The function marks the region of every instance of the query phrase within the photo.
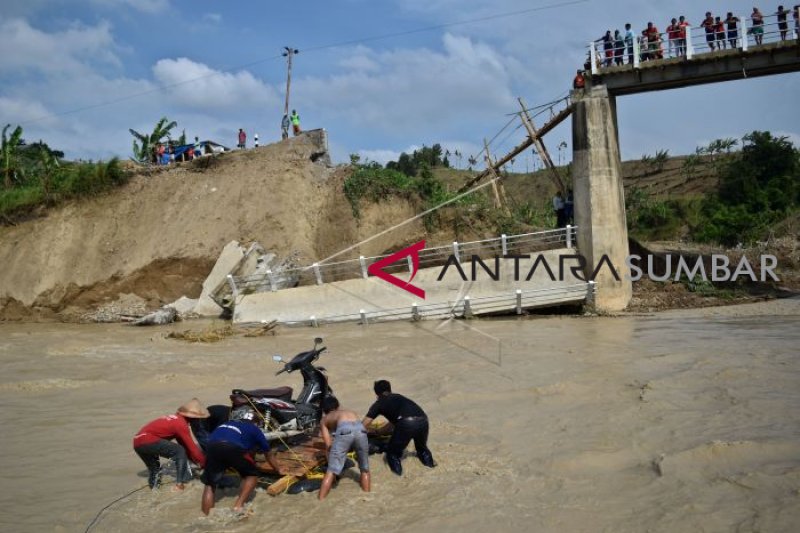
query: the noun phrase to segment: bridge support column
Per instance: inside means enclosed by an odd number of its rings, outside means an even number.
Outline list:
[[[616,280],[608,265],[604,264],[595,277],[596,285],[595,308],[602,311],[620,311],[629,304],[632,294],[632,283],[625,278],[625,260],[629,251],[620,155],[618,139],[615,98],[609,95],[604,85],[573,93],[574,110],[572,115],[573,147],[573,158],[572,167],[575,223],[578,227],[577,236],[578,250],[586,259],[588,277],[605,255],[618,273],[620,280]]]

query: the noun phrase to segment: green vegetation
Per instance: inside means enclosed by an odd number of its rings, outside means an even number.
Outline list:
[[[360,218],[362,201],[378,202],[393,198],[402,198],[415,203],[421,212],[453,199],[457,193],[445,184],[456,181],[460,185],[464,177],[459,171],[448,170],[448,151],[443,154],[440,145],[436,144],[430,148],[425,147],[411,154],[401,154],[398,160],[387,163],[385,168],[375,162],[361,163],[359,155],[351,154],[350,161],[354,172],[345,180],[344,191],[355,217]],[[440,226],[445,218],[456,234],[466,229],[488,230],[497,234],[510,234],[521,233],[536,228],[552,227],[555,223],[555,216],[547,201],[540,207],[531,202],[510,197],[506,208],[497,208],[486,192],[475,192],[448,204],[458,209],[432,212],[423,218],[426,228],[430,231]],[[462,154],[453,154],[458,160]]]
[[[673,198],[667,199],[651,198],[644,192],[635,188],[628,191],[626,204],[629,227],[632,235],[643,240],[671,239],[687,236],[693,240],[731,246],[741,243],[746,244],[767,237],[772,226],[800,209],[800,152],[784,137],[774,137],[768,132],[755,131],[743,137],[741,151],[729,153],[739,142],[734,139],[720,139],[698,149],[697,155],[685,159],[682,171],[689,179],[699,163],[699,155],[709,155],[719,178],[718,191],[703,198]],[[724,152],[726,156],[722,158],[716,157]]]
[[[1,151],[3,176],[3,186],[0,190],[0,217],[6,222],[11,222],[16,217],[29,213],[37,207],[53,205],[63,200],[95,195],[124,183],[127,179],[116,158],[107,162],[87,163],[76,163],[63,161],[63,152],[51,149],[47,144],[40,142],[28,145],[22,138],[22,128],[17,126],[9,137],[6,134],[11,125],[7,125],[3,130]]]
[[[162,117],[155,125],[153,131],[149,134],[143,134],[132,129],[128,129],[134,138],[133,145],[133,154],[132,159],[140,163],[156,163],[156,149],[158,144],[163,144],[165,139],[171,144],[171,131],[177,127],[177,122],[168,120],[167,117]],[[180,145],[186,144],[185,130],[175,144]]]
[[[391,161],[386,164],[386,169],[398,171],[410,177],[417,176],[421,169],[426,168],[444,167],[447,168],[450,166],[447,156],[443,151],[441,145],[437,143],[430,147],[423,146],[420,150],[416,150],[411,154],[401,153],[397,161]]]

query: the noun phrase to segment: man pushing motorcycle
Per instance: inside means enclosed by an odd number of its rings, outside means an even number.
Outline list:
[[[364,427],[368,427],[377,416],[382,415],[390,422],[393,427],[392,435],[386,449],[386,458],[391,471],[398,475],[402,475],[402,466],[401,461],[403,452],[413,438],[418,459],[427,467],[432,468],[436,466],[432,454],[427,446],[429,427],[428,419],[426,414],[419,405],[402,395],[392,393],[390,382],[385,380],[374,381],[374,391],[378,399],[370,408],[362,422]]]
[[[241,475],[240,491],[233,507],[234,512],[242,512],[244,505],[256,487],[259,473],[252,455],[253,451],[265,453],[267,461],[277,470],[278,466],[274,461],[269,444],[261,430],[257,427],[258,413],[247,407],[240,407],[231,411],[231,420],[220,425],[209,436],[207,450],[207,463],[201,479],[205,486],[201,506],[202,512],[207,515],[215,504],[215,491],[227,468],[235,469]]]
[[[366,431],[355,412],[341,408],[337,399],[333,396],[328,396],[322,400],[321,407],[323,414],[320,424],[322,436],[327,450],[329,451],[327,469],[320,488],[319,500],[323,500],[332,488],[334,477],[340,475],[345,466],[348,451],[355,450],[360,472],[360,485],[363,491],[370,492],[371,486],[369,467],[369,445]]]

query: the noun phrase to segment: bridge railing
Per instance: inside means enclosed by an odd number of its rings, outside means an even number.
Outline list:
[[[589,43],[585,68],[593,74],[599,74],[606,69],[626,65],[638,68],[644,62],[678,58],[690,60],[698,56],[726,49],[738,49],[746,51],[761,45],[783,41],[800,40],[800,30],[791,10],[786,10],[786,19],[781,19],[777,13],[764,14],[761,18],[735,16],[730,20],[721,17],[718,24],[715,19],[708,31],[706,25],[688,26],[663,32],[633,32],[633,38],[625,39],[625,32],[620,32],[620,38],[616,38],[613,32],[610,40],[602,38]]]
[[[502,235],[496,238],[466,242],[453,242],[452,244],[422,249],[418,254],[419,262],[417,267],[422,268],[444,265],[452,255],[460,261],[469,260],[473,254],[484,257],[521,254],[563,246],[570,248],[575,245],[577,226],[562,228],[518,235]],[[277,273],[269,272],[239,277],[229,276],[228,281],[232,294],[243,294],[268,290],[278,290],[280,284],[277,278],[296,280],[298,285],[311,285],[343,280],[369,277],[368,266],[392,254],[364,257],[334,262],[324,262],[286,270]],[[398,261],[382,269],[388,273],[413,272],[411,257],[407,256],[405,261]]]
[[[312,316],[304,320],[289,320],[281,322],[287,325],[318,327],[323,324],[341,322],[357,322],[364,324],[394,320],[418,320],[428,318],[455,317],[468,317],[472,315],[492,313],[515,310],[517,314],[523,314],[525,309],[531,308],[584,302],[591,303],[595,297],[596,285],[594,280],[555,287],[510,291],[491,296],[477,297],[464,296],[452,302],[420,303],[400,307],[376,310],[367,310],[363,309],[358,312],[345,314],[322,316]]]

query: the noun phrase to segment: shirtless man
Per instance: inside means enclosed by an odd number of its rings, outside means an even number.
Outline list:
[[[360,470],[360,485],[363,491],[369,492],[371,485],[369,469],[369,448],[367,433],[358,416],[355,412],[349,410],[341,409],[338,400],[332,396],[327,396],[321,403],[323,415],[321,422],[321,433],[327,449],[329,453],[327,469],[319,493],[319,500],[323,500],[331,489],[335,477],[341,474],[349,451],[355,450]]]

